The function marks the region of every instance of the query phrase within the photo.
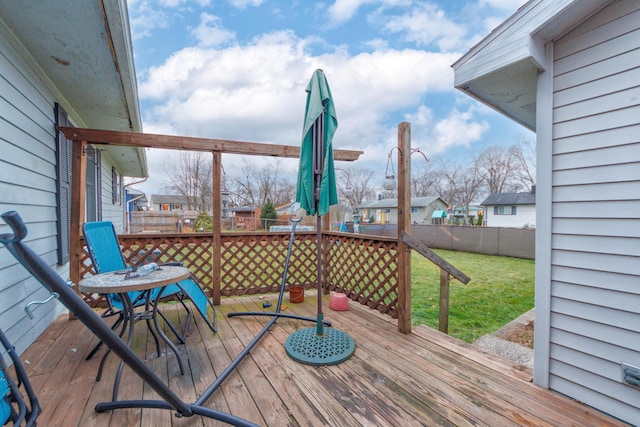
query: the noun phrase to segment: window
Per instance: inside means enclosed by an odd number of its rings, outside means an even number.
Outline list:
[[[506,206],[502,205],[504,206],[494,206],[494,215],[516,215],[516,206]]]
[[[122,203],[121,196],[121,189],[122,185],[121,180],[121,176],[113,166],[112,168],[112,201],[113,205]]]
[[[419,212],[419,208],[415,207],[412,207],[411,209],[411,213],[414,214],[418,214]]]

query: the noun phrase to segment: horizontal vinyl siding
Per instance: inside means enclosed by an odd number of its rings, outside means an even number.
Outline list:
[[[486,210],[486,223],[488,227],[509,227],[522,228],[526,224],[529,226],[535,226],[536,220],[536,214],[535,205],[516,205],[516,215],[495,215],[493,211],[494,206],[488,206]]]
[[[626,421],[636,423],[640,418],[640,390],[621,383],[621,362],[640,365],[640,45],[640,3],[622,1],[613,3],[554,43],[554,87],[552,185],[551,294],[550,387]]]
[[[64,278],[68,277],[68,266],[58,267],[56,252],[56,202],[54,116],[54,98],[24,60],[29,55],[21,56],[9,40],[10,36],[0,20],[0,154],[0,212],[17,210],[28,226],[27,244],[61,274]],[[24,312],[25,304],[33,300],[45,300],[49,293],[28,274],[5,249],[0,248],[0,326],[21,354],[62,311],[60,303],[52,302],[34,308],[35,319],[29,319]],[[8,227],[0,220],[0,233],[9,232]]]
[[[102,193],[102,219],[105,221],[111,221],[114,225],[118,234],[125,233],[124,214],[124,192],[121,188],[121,202],[115,204],[113,203],[112,180],[112,165],[110,162],[108,154],[101,156],[102,164],[101,171]]]

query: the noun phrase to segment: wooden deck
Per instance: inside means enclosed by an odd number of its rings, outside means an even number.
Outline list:
[[[339,365],[328,367],[312,367],[293,362],[284,351],[284,340],[296,329],[314,326],[309,323],[281,318],[207,402],[207,406],[222,410],[266,426],[414,426],[451,425],[468,426],[621,426],[626,425],[579,403],[535,386],[530,382],[531,372],[428,328],[418,327],[409,335],[400,334],[390,320],[353,303],[349,312],[336,312],[326,309],[325,315],[339,329],[355,339],[356,349],[352,358]],[[44,411],[37,423],[44,426],[194,426],[222,424],[197,417],[177,418],[168,410],[119,410],[99,414],[94,411],[95,403],[110,399],[113,375],[117,365],[115,357],[109,357],[104,379],[96,383],[95,376],[102,351],[89,362],[83,359],[97,339],[78,321],[69,321],[62,316],[22,355]],[[268,321],[267,317],[225,318],[229,311],[262,310],[262,301],[257,298],[225,299],[218,312],[219,333],[214,334],[197,318],[185,345],[177,347],[188,360],[186,375],[180,376],[174,354],[157,358],[145,326],[138,324],[134,347],[138,355],[145,355],[149,366],[166,379],[171,388],[185,401],[193,402]],[[154,394],[126,367],[119,398],[148,398]],[[287,312],[315,316],[316,295],[307,293],[304,304],[288,304]],[[184,310],[175,310],[176,305],[166,305],[163,310],[177,322]],[[276,297],[268,297],[275,304]]]

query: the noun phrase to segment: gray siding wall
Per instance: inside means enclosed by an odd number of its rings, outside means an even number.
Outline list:
[[[125,233],[125,222],[124,209],[125,199],[124,192],[122,188],[122,177],[120,186],[121,202],[113,204],[112,179],[112,163],[108,155],[103,155],[101,158],[102,164],[101,171],[102,193],[102,220],[114,222],[113,223],[116,229],[117,233]],[[120,171],[117,172],[121,175]]]
[[[68,275],[68,265],[57,267],[56,216],[56,169],[54,119],[54,106],[55,98],[28,64],[28,56],[14,48],[10,35],[0,19],[0,213],[16,209],[28,225],[27,243],[66,279]],[[34,308],[35,320],[29,319],[24,311],[25,304],[33,300],[42,300],[48,298],[48,292],[23,269],[3,246],[0,250],[0,325],[21,354],[64,309],[56,301]],[[8,227],[0,220],[0,233],[9,232]]]
[[[0,213],[12,210],[18,211],[28,226],[27,244],[41,256],[65,279],[69,277],[69,265],[57,266],[56,215],[56,157],[54,104],[61,101],[49,82],[39,72],[28,53],[24,52],[0,19]],[[56,300],[34,308],[35,319],[29,319],[24,311],[25,304],[34,300],[44,300],[49,296],[47,291],[29,275],[2,246],[0,250],[0,325],[20,354],[65,310]],[[102,197],[103,219],[113,221],[119,233],[124,231],[124,202],[112,204],[112,161],[106,154],[102,159]],[[0,233],[9,232],[8,227],[0,220]]]
[[[551,283],[549,369],[549,387],[629,422],[636,423],[640,420],[640,389],[623,384],[620,365],[623,361],[640,367],[640,44],[640,3],[633,1],[614,2],[554,43],[552,191]]]

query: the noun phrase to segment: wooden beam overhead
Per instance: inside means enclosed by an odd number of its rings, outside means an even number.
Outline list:
[[[294,158],[298,158],[300,154],[300,147],[272,144],[191,137],[102,130],[67,127],[57,127],[68,139],[76,141],[85,141],[91,144],[98,144],[184,150],[189,151],[217,151],[223,153]],[[364,151],[333,149],[334,159],[341,161],[356,161]]]

